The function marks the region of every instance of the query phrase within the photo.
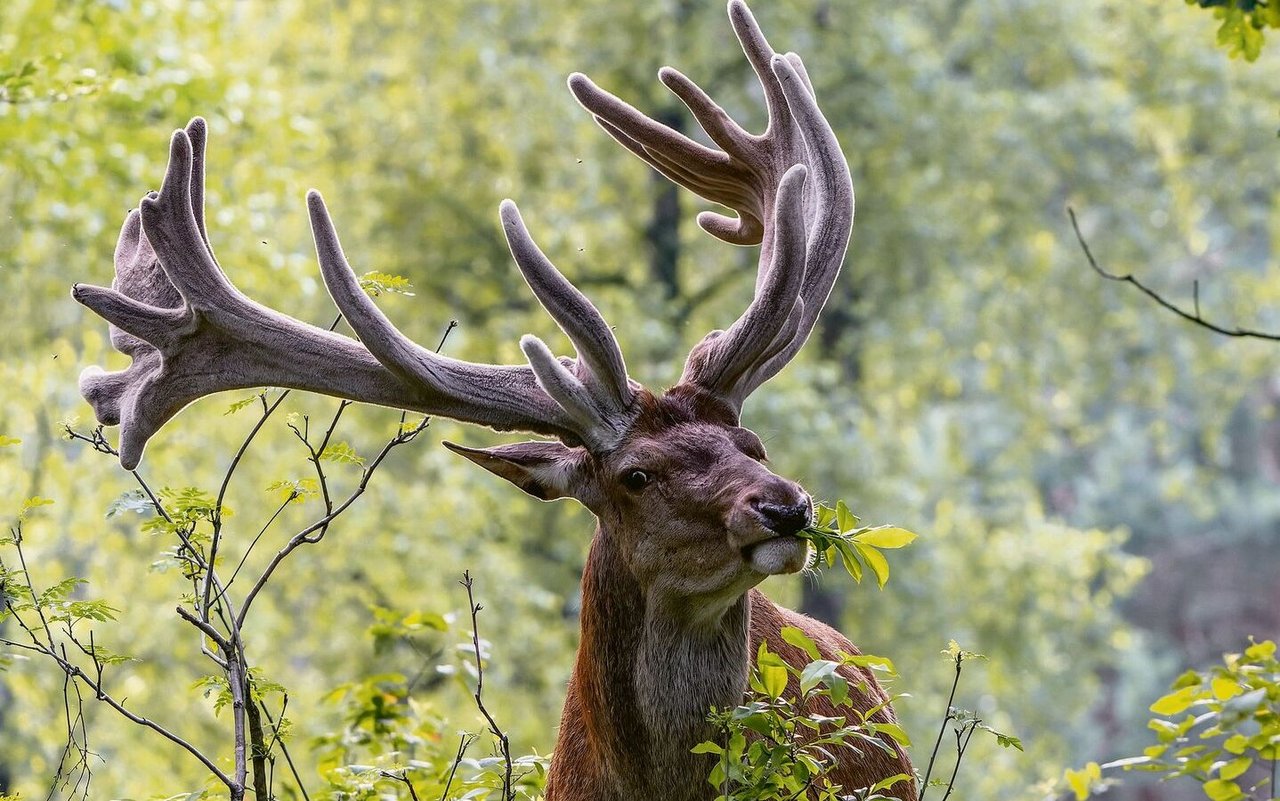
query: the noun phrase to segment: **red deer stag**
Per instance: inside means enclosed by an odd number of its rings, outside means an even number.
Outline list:
[[[237,291],[220,269],[209,245],[203,210],[205,124],[198,118],[174,134],[164,184],[128,215],[116,250],[113,289],[77,284],[72,295],[112,324],[112,343],[134,361],[120,373],[86,369],[80,388],[102,424],[121,425],[120,459],[127,469],[137,466],[147,439],[189,402],[217,391],[264,386],[288,387],[555,438],[483,449],[447,446],[540,499],[577,498],[599,518],[582,579],[581,645],[569,685],[546,795],[553,801],[708,798],[709,756],[691,754],[691,747],[713,735],[705,719],[710,707],[732,707],[742,699],[753,654],[762,640],[792,664],[807,663],[806,655],[780,638],[783,626],[803,628],[826,658],[856,649],[834,629],[772,603],[754,587],[769,575],[798,572],[806,565],[807,543],[794,535],[811,521],[811,499],[800,486],[769,471],[761,439],[738,423],[744,399],[794,358],[813,328],[843,261],[851,229],[853,196],[848,167],[796,54],[775,55],[743,2],[732,0],[728,15],[764,90],[769,122],[763,135],[748,134],[682,73],[664,67],[659,77],[688,107],[720,150],[708,148],[652,120],[575,73],[568,81],[572,92],[606,132],[673,181],[737,213],[735,217],[703,212],[697,220],[711,235],[735,245],[762,244],[754,299],[732,327],[711,332],[691,350],[680,382],[660,396],[629,380],[616,338],[594,306],[554,267],[532,241],[513,202],[504,201],[499,212],[512,255],[530,288],[576,349],[576,359],[558,358],[535,336],[520,340],[528,366],[473,364],[438,355],[404,337],[365,295],[345,258],[324,203],[315,190],[307,198],[320,269],[331,296],[359,339],[331,333],[264,307]],[[912,768],[905,754],[890,743],[894,757],[875,749],[844,755],[833,777],[851,791]],[[871,675],[850,670],[848,677],[868,687],[856,700],[865,710],[885,699]],[[904,800],[916,797],[908,781],[893,790]]]

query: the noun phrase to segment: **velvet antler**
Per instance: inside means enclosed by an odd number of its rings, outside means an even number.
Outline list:
[[[128,369],[110,374],[91,366],[81,376],[81,390],[101,423],[121,426],[120,461],[130,470],[138,464],[148,439],[188,403],[214,392],[247,387],[282,386],[447,417],[500,429],[533,431],[603,451],[613,446],[630,423],[633,395],[618,345],[602,316],[538,251],[510,200],[502,205],[502,220],[512,253],[528,284],[578,350],[577,360],[556,360],[538,339],[530,337],[521,342],[533,366],[503,366],[465,362],[437,355],[401,334],[365,294],[347,262],[320,194],[312,190],[307,199],[318,258],[327,289],[360,341],[311,326],[252,301],[232,285],[216,262],[205,232],[203,202],[205,122],[198,118],[172,136],[169,164],[160,192],[148,194],[126,218],[116,251],[116,276],[111,289],[77,284],[72,295],[112,324],[112,344],[134,359]]]
[[[695,83],[673,68],[663,67],[659,79],[684,102],[719,150],[711,149],[650,118],[577,73],[569,78],[571,91],[608,134],[672,181],[736,212],[736,217],[703,211],[697,221],[711,235],[736,245],[762,244],[754,300],[728,331],[712,331],[691,351],[681,380],[720,398],[737,413],[748,395],[783,368],[798,352],[812,330],[839,271],[849,241],[854,207],[853,190],[848,168],[833,131],[818,107],[803,63],[796,54],[775,55],[743,1],[731,0],[728,10],[736,35],[763,88],[768,110],[768,128],[758,136],[745,131]]]

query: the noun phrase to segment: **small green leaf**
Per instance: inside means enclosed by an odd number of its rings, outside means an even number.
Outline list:
[[[1213,801],[1234,801],[1245,798],[1245,795],[1239,786],[1233,782],[1220,779],[1206,781],[1202,788],[1206,796]]]
[[[21,444],[22,440],[4,435],[0,435],[0,447],[9,447]]]
[[[765,692],[771,699],[779,699],[785,690],[788,678],[787,668],[772,664],[757,665]]]
[[[365,460],[346,442],[336,441],[329,443],[320,455],[321,460],[343,463],[363,465]]]
[[[858,554],[876,576],[879,587],[883,589],[889,578],[889,566],[887,561],[877,548],[865,545],[855,541],[854,545]]]
[[[909,747],[911,744],[910,738],[905,731],[900,725],[893,723],[876,723],[871,726],[876,732],[886,734],[902,746]]]
[[[1219,771],[1219,778],[1230,781],[1235,779],[1247,771],[1254,761],[1249,757],[1240,757],[1222,766]]]
[[[856,529],[860,521],[851,511],[843,500],[837,502],[836,511],[836,520],[839,532],[844,533]]]
[[[691,752],[695,754],[715,754],[719,755],[724,753],[723,747],[716,743],[710,741],[706,741],[694,746]]]
[[[905,781],[910,781],[911,777],[907,774],[903,773],[899,773],[884,779],[878,782],[870,788],[870,792],[873,794],[885,789],[887,789],[900,782]]]
[[[402,276],[375,271],[369,271],[359,278],[360,287],[371,297],[378,297],[384,294],[398,294],[406,296],[414,296],[412,291],[413,286],[410,281]]]
[[[792,626],[786,626],[781,629],[781,635],[784,641],[792,645],[805,651],[811,660],[819,660],[821,656],[813,640],[806,635],[802,629]]]
[[[895,549],[904,547],[914,541],[918,537],[914,533],[899,527],[888,525],[867,529],[855,535],[854,540],[860,543],[882,549]]]
[[[155,510],[154,504],[142,489],[133,489],[123,493],[110,504],[105,514],[108,519],[129,512],[140,514],[154,514]]]
[[[820,659],[812,662],[805,666],[801,673],[800,680],[801,693],[806,693],[835,674],[840,664],[832,661]]]
[[[38,496],[33,496],[23,501],[19,514],[19,520],[26,520],[29,516],[30,512],[38,508],[54,504],[55,502],[51,499]]]
[[[224,416],[233,414],[249,406],[259,399],[262,395],[253,395],[248,397],[238,400],[230,404],[224,414]]]
[[[1187,686],[1166,695],[1154,702],[1149,708],[1151,712],[1161,715],[1168,716],[1179,714],[1188,708],[1201,697],[1203,691],[1193,686]]]
[[[1211,690],[1215,699],[1220,700],[1225,700],[1240,694],[1243,690],[1235,680],[1227,677],[1218,676],[1212,679],[1211,684]]]
[[[1065,771],[1065,779],[1068,785],[1075,795],[1076,801],[1086,801],[1090,796],[1090,778],[1088,773],[1083,770],[1078,771],[1069,769]]]

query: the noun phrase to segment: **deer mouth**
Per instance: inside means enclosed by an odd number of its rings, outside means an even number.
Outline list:
[[[771,535],[741,548],[743,560],[755,571],[767,575],[775,575],[798,572],[804,568],[808,557],[808,544],[806,540],[790,534],[771,534]]]

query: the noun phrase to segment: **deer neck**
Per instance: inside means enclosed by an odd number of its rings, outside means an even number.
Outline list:
[[[707,757],[690,753],[691,748],[714,735],[705,718],[712,707],[725,708],[739,704],[746,686],[749,663],[750,600],[745,591],[714,603],[711,613],[696,599],[678,599],[640,585],[607,530],[599,530],[593,541],[583,576],[582,637],[573,679],[583,700],[583,721],[598,757],[619,789],[620,797],[698,798],[704,795],[705,777],[711,766]],[[693,616],[687,611],[695,605],[702,611]]]

